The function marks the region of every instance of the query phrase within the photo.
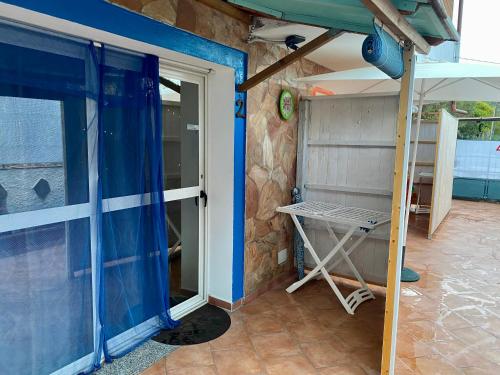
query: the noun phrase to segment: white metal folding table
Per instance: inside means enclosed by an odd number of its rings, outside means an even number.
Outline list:
[[[364,301],[376,298],[352,262],[349,256],[366,238],[375,228],[390,222],[390,214],[382,212],[352,207],[346,207],[341,205],[323,202],[308,201],[277,208],[278,212],[286,213],[290,215],[298,231],[304,242],[304,247],[308,249],[316,264],[315,268],[302,279],[292,284],[286,289],[289,294],[293,292],[316,276],[322,274],[348,313],[353,314],[357,307]],[[299,221],[297,216],[318,220],[324,222],[329,234],[335,245],[329,253],[321,261],[306,235]],[[330,276],[329,271],[339,264],[342,260],[346,262],[361,286],[345,299],[342,294]],[[334,224],[346,224],[349,228],[343,237],[339,240],[332,229]],[[344,246],[358,228],[364,233],[345,251]],[[328,263],[338,252],[342,257],[327,268]]]

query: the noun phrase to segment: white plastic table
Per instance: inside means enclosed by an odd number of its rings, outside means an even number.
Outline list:
[[[390,222],[390,213],[376,211],[322,202],[310,201],[277,208],[278,212],[289,214],[304,242],[304,247],[308,249],[316,264],[315,268],[302,279],[292,284],[286,289],[289,294],[293,292],[316,276],[322,274],[348,313],[353,314],[357,307],[364,301],[376,298],[352,262],[349,256],[366,238],[375,228]],[[300,216],[324,222],[331,238],[335,244],[331,251],[321,261],[306,235],[297,217]],[[346,262],[361,286],[345,298],[340,291],[330,276],[329,271],[339,264],[342,260]],[[343,224],[350,227],[340,241],[333,231],[333,224]],[[353,243],[349,249],[345,250],[344,245],[358,228],[363,231],[362,235]],[[327,267],[328,262],[339,252],[342,258]]]

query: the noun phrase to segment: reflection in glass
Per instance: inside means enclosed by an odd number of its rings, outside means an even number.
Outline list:
[[[25,229],[0,233],[0,305],[2,309],[0,316],[0,331],[2,335],[0,342],[0,352],[2,356],[0,363],[0,374],[48,374],[88,354],[93,352],[92,277],[90,259],[90,219],[86,218]]]
[[[174,306],[190,298],[198,293],[199,251],[199,201],[195,198],[189,198],[181,200],[167,202],[166,207],[169,247],[170,286],[171,306]]]
[[[198,85],[191,83],[162,77],[161,82],[168,86],[161,85],[160,90],[162,101],[163,131],[164,188],[167,190],[195,186],[199,185],[199,108]]]
[[[85,118],[85,99],[64,97],[60,100],[27,98],[23,97],[0,96],[0,215],[48,208],[80,203],[88,202],[88,190]],[[3,89],[0,84],[0,94]]]

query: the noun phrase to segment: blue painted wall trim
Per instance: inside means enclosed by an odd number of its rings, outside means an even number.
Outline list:
[[[101,0],[70,1],[66,0],[7,0],[3,2],[10,4],[112,33],[199,58],[233,68],[235,72],[235,85],[241,84],[247,78],[247,54],[242,51],[220,44],[132,12]],[[232,295],[233,303],[244,296],[244,237],[245,193],[245,172],[246,124],[245,119],[235,117],[234,150],[234,192],[233,255],[233,276]],[[235,89],[235,99],[242,98],[246,109],[246,94],[237,93]]]

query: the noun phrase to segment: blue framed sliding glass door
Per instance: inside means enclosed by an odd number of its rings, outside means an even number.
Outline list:
[[[0,331],[3,335],[0,345],[0,374],[62,374],[89,371],[103,360],[120,356],[162,328],[169,328],[176,324],[169,316],[168,251],[163,188],[161,102],[159,91],[157,57],[132,53],[104,46],[97,48],[90,41],[74,40],[12,24],[0,23],[0,162]]]
[[[0,374],[46,374],[65,368],[69,372],[78,371],[91,365],[95,346],[93,276],[91,241],[91,192],[89,176],[88,135],[96,125],[90,111],[93,107],[89,98],[86,77],[88,44],[77,41],[62,41],[57,37],[0,23],[0,149],[0,295],[0,333]]]

